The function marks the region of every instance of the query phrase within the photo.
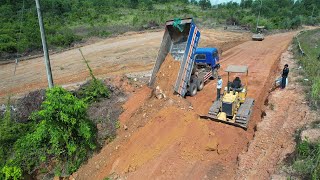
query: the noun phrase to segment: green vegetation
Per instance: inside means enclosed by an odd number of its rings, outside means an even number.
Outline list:
[[[301,177],[304,179],[309,179],[316,180],[320,178],[320,143],[309,143],[308,141],[304,140],[298,143],[296,147],[296,158],[292,166],[295,171],[296,175]]]
[[[22,175],[21,172],[25,172],[31,174],[41,165],[45,165],[47,167],[53,164],[56,168],[56,174],[59,175],[63,172],[69,174],[75,171],[87,157],[88,153],[96,148],[95,136],[95,127],[88,118],[86,113],[87,105],[83,100],[77,98],[67,91],[59,87],[55,87],[46,91],[46,100],[42,103],[41,110],[34,113],[31,117],[34,126],[31,131],[21,136],[17,136],[10,138],[11,142],[14,141],[14,145],[10,149],[8,157],[2,170],[6,178]],[[4,130],[0,133],[7,136],[12,135],[12,133]],[[12,122],[13,127],[14,127],[20,124]],[[11,122],[10,118],[6,117],[7,120]],[[27,132],[22,130],[20,131]]]
[[[26,124],[13,122],[11,116],[9,102],[8,103],[7,108],[3,118],[0,118],[0,179],[4,179],[4,177],[10,177],[14,179],[17,177],[20,177],[22,173],[20,168],[8,168],[10,167],[3,168],[9,159],[11,155],[12,150],[15,143],[19,138],[24,136],[33,130],[33,123]]]
[[[106,87],[101,80],[96,79],[96,78],[93,73],[93,72],[88,63],[88,62],[83,55],[81,49],[79,49],[84,61],[86,64],[89,71],[90,75],[92,79],[88,83],[81,87],[79,91],[76,94],[77,97],[84,99],[85,102],[91,103],[96,101],[100,99],[101,98],[108,98],[110,95],[109,89],[107,88]]]
[[[48,43],[51,49],[71,46],[76,42],[92,36],[107,37],[114,34],[123,33],[129,31],[136,31],[158,26],[164,23],[166,20],[178,17],[194,17],[199,26],[203,26],[212,27],[217,25],[234,24],[244,26],[250,29],[254,29],[255,27],[260,7],[260,0],[243,0],[238,4],[233,2],[212,6],[209,0],[192,1],[184,0],[110,0],[106,1],[96,0],[72,0],[68,1],[58,0],[42,0],[41,2]],[[0,1],[0,56],[6,57],[16,53],[22,55],[41,49],[41,43],[36,11],[34,1],[12,1]],[[291,29],[299,27],[302,24],[314,25],[320,23],[320,1],[316,0],[300,0],[296,1],[290,0],[269,0],[263,2],[259,24],[264,25],[269,29]]]
[[[303,74],[308,81],[304,82],[307,88],[308,87],[307,97],[310,102],[311,102],[313,107],[318,108],[320,107],[320,69],[319,71],[320,63],[320,29],[315,29],[317,30],[312,30],[304,32],[300,35],[299,34],[298,39],[301,44],[301,47],[305,54],[303,56],[298,48],[298,41],[296,40],[295,39],[296,48],[295,55],[303,69]]]
[[[296,38],[294,43],[295,47],[294,51],[295,57],[298,61],[302,68],[301,72],[304,77],[303,84],[306,89],[307,99],[312,103],[312,107],[319,108],[320,96],[320,73],[319,69],[320,65],[320,29],[316,29],[303,32]],[[302,140],[299,138],[297,143],[293,162],[289,165],[294,171],[289,174],[302,179],[314,179],[312,180],[320,179],[320,141],[312,143],[306,140]],[[311,124],[311,128],[319,128],[319,122]],[[300,50],[299,45],[299,41],[301,46],[302,51]]]
[[[76,171],[87,158],[97,147],[97,132],[95,124],[89,118],[87,114],[88,104],[99,100],[99,98],[107,98],[110,96],[109,89],[99,80],[95,78],[86,60],[86,62],[92,78],[88,86],[86,86],[79,91],[81,96],[80,98],[77,97],[60,87],[55,87],[47,90],[45,100],[42,104],[40,110],[32,114],[30,118],[30,122],[24,124],[15,122],[11,115],[11,110],[9,104],[3,118],[0,118],[0,179],[21,179],[24,174],[32,174],[39,170],[39,172],[51,172],[53,166],[55,175],[70,174]]]

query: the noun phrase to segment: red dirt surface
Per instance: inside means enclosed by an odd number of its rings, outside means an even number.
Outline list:
[[[113,178],[146,179],[235,179],[239,153],[246,151],[249,141],[253,138],[255,125],[261,121],[261,115],[264,110],[264,101],[267,97],[278,66],[281,53],[288,47],[295,33],[284,33],[267,37],[261,42],[249,41],[226,51],[223,56],[221,73],[225,86],[227,82],[226,75],[223,71],[227,66],[233,64],[249,66],[249,83],[248,96],[256,100],[252,117],[247,132],[243,129],[220,123],[199,119],[199,114],[206,114],[216,96],[216,81],[211,81],[206,84],[205,88],[194,97],[189,97],[185,99],[175,100],[170,98],[158,100],[150,95],[148,90],[144,90],[145,97],[151,97],[141,101],[145,103],[133,103],[128,109],[138,109],[131,113],[130,119],[122,119],[121,122],[127,122],[127,130],[121,129],[117,138],[110,144],[106,146],[83,166],[72,176],[77,179],[102,179],[109,176]]]

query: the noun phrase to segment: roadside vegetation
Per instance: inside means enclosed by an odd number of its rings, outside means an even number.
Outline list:
[[[103,98],[110,98],[110,92],[103,82],[95,78],[88,64],[92,80],[78,91],[71,93],[60,87],[56,87],[46,90],[45,99],[42,103],[40,110],[33,112],[30,116],[27,122],[22,123],[12,115],[13,111],[10,105],[9,99],[6,110],[3,116],[0,116],[0,179],[24,179],[25,175],[30,175],[34,179],[36,175],[43,174],[53,174],[57,176],[67,176],[76,171],[85,160],[99,147],[97,130],[96,125],[93,120],[90,120],[87,112],[89,105]],[[105,136],[105,139],[114,138]]]
[[[298,36],[295,42],[296,47],[295,56],[301,66],[302,70],[301,72],[304,77],[303,83],[306,85],[307,98],[313,108],[318,109],[320,108],[320,69],[319,71],[320,63],[320,29],[315,29],[317,30],[312,30],[303,32]],[[301,50],[299,49],[298,44],[300,41]]]
[[[202,0],[198,1],[194,0],[177,0],[173,1],[165,0],[110,0],[106,1],[96,0],[72,0],[68,1],[58,0],[42,0],[41,2],[48,43],[50,49],[59,49],[71,46],[80,41],[83,41],[91,37],[106,37],[130,31],[136,31],[153,28],[161,27],[166,20],[178,17],[194,17],[199,27],[212,27],[230,25],[239,25],[251,30],[255,29],[261,1],[257,0],[242,0],[240,4],[232,2],[213,6],[209,0]],[[34,1],[15,1],[0,1],[0,59],[15,58],[19,56],[29,55],[36,51],[41,50],[41,43],[37,17]],[[316,0],[301,0],[297,1],[289,0],[269,0],[263,2],[259,24],[266,26],[269,30],[274,29],[294,29],[300,27],[302,24],[313,25],[320,23],[320,1]]]
[[[294,43],[295,47],[294,51],[295,57],[298,60],[303,78],[301,81],[304,85],[307,99],[310,103],[310,105],[315,111],[319,110],[320,106],[320,69],[319,71],[320,63],[320,29],[315,29],[317,30],[312,30],[303,32],[298,36]],[[294,177],[298,177],[302,179],[314,179],[312,180],[320,179],[320,139],[315,142],[311,142],[307,139],[302,139],[301,132],[306,129],[304,128],[299,131],[297,138],[297,142],[296,149],[294,153],[293,162],[289,164],[289,168],[292,169],[290,174]],[[309,129],[320,129],[319,122],[317,122],[310,125]],[[300,42],[301,50],[299,47],[299,41]]]

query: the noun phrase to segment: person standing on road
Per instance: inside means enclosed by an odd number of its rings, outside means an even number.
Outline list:
[[[221,90],[223,82],[223,79],[222,81],[221,76],[218,76],[217,87],[217,100],[219,100],[221,95]]]
[[[281,87],[283,90],[286,86],[286,83],[289,71],[288,64],[285,64],[284,69],[283,67],[282,76]]]

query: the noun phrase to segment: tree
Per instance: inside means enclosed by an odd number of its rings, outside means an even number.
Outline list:
[[[212,7],[211,6],[210,0],[200,0],[199,3],[200,6],[202,10]]]
[[[132,8],[137,8],[139,4],[139,0],[130,0],[131,9]]]
[[[251,8],[252,6],[253,0],[241,0],[240,6],[243,8]]]

